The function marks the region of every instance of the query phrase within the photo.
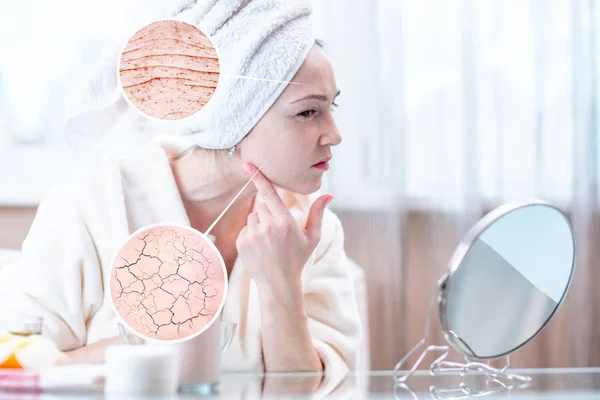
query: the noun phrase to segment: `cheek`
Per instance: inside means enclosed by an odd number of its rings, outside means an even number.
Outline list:
[[[266,159],[265,172],[273,181],[279,185],[284,185],[291,180],[297,179],[303,172],[304,164],[297,153],[288,149],[283,149],[280,151],[266,155]]]
[[[318,129],[312,124],[288,118],[279,117],[275,118],[270,115],[259,122],[253,131],[247,138],[243,146],[243,157],[259,166],[266,161],[263,171],[272,182],[283,187],[303,185],[305,180],[314,180],[314,176],[307,176],[310,171],[310,167],[316,156],[314,150],[318,136]]]
[[[310,158],[307,154],[310,150],[312,146],[310,140],[310,132],[307,132],[306,126],[300,126],[292,120],[277,117],[277,121],[269,120],[262,121],[256,127],[254,131],[248,136],[243,148],[245,158],[255,162],[261,162],[266,160],[267,164],[271,164],[269,168],[293,168],[294,164],[306,163],[308,158]]]
[[[318,190],[321,184],[321,176],[310,168],[313,161],[314,155],[308,154],[309,145],[301,143],[292,143],[288,140],[274,140],[270,143],[255,143],[248,147],[248,153],[243,155],[245,158],[259,165],[264,161],[267,161],[262,170],[266,177],[276,185],[296,193],[304,194],[308,194]]]
[[[271,164],[277,164],[282,153],[285,149],[281,142],[268,138],[258,138],[256,137],[252,138],[250,136],[248,142],[244,144],[243,151],[243,158],[259,166],[264,162],[266,162],[264,169],[271,167]]]

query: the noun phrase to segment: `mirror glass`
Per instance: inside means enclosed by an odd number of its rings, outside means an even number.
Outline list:
[[[566,295],[573,273],[575,261],[575,240],[570,222],[560,210],[546,204],[528,204],[503,211],[486,223],[477,225],[470,233],[468,242],[463,243],[462,251],[455,254],[442,294],[440,306],[440,316],[446,337],[453,346],[466,355],[482,359],[489,359],[503,356],[519,348],[531,339],[544,327]]]

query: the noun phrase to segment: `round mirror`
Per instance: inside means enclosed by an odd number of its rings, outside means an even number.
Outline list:
[[[575,263],[575,240],[572,227],[566,216],[554,207],[538,200],[526,203],[510,203],[498,208],[487,215],[470,230],[452,257],[446,277],[440,282],[439,311],[441,325],[447,340],[454,348],[466,356],[479,359],[490,359],[504,356],[518,349],[530,340],[546,325],[565,297],[573,275]]]

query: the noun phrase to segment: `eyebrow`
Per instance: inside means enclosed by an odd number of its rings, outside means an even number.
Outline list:
[[[293,104],[304,100],[311,99],[316,99],[321,101],[325,101],[329,98],[327,96],[319,94],[312,94],[299,99],[294,101],[289,104]],[[342,90],[338,90],[338,91],[334,97],[334,99],[338,97],[340,95],[341,91]]]

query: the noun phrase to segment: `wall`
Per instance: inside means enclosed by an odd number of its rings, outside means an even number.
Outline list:
[[[0,207],[0,248],[4,248],[19,249],[23,240],[26,236],[35,215],[37,208],[33,207]]]

